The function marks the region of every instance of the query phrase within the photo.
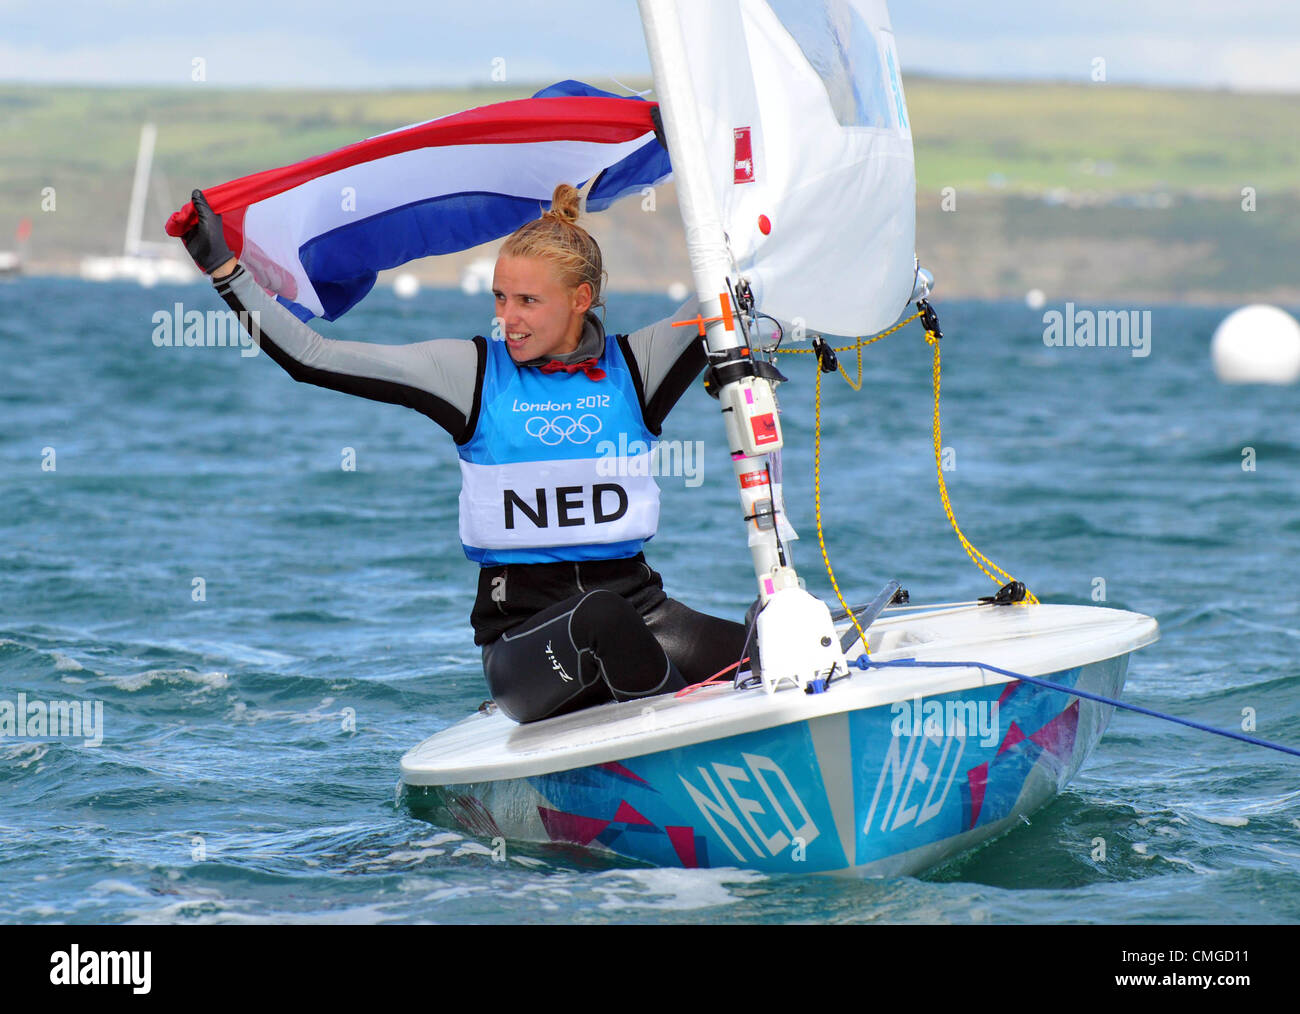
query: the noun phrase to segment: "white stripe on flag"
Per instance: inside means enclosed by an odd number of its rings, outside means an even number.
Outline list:
[[[245,237],[297,280],[296,301],[318,316],[325,311],[299,260],[299,248],[319,235],[402,206],[449,194],[468,192],[496,193],[548,202],[558,182],[580,183],[635,152],[654,137],[649,132],[636,139],[616,144],[575,141],[557,141],[517,144],[456,145],[405,152],[324,175],[248,207],[244,222]],[[351,210],[347,188],[351,188],[356,210]]]

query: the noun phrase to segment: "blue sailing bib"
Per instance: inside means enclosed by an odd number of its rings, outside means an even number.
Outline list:
[[[650,472],[654,437],[644,423],[634,382],[616,338],[607,337],[598,365],[606,377],[594,382],[582,372],[542,374],[537,368],[516,366],[504,341],[489,340],[475,435],[458,447],[462,476],[459,510],[460,539],[467,557],[483,565],[625,558],[634,556],[657,529],[660,491]]]

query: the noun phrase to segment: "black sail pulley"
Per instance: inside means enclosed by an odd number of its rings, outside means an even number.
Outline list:
[[[821,372],[828,373],[835,372],[838,366],[838,361],[834,351],[821,335],[816,335],[813,339],[813,347],[816,354]]]
[[[932,334],[936,340],[941,340],[943,336],[941,331],[937,314],[933,307],[928,301],[923,299],[918,301],[916,305],[918,310],[921,314],[921,322],[926,331]]]
[[[980,597],[979,602],[983,604],[1002,605],[1011,605],[1024,601],[1027,592],[1026,587],[1022,582],[1014,580],[1003,586],[994,596]]]

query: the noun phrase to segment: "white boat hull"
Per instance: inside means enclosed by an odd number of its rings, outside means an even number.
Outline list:
[[[711,688],[681,699],[669,697],[609,705],[521,727],[498,713],[477,714],[423,742],[402,759],[402,777],[412,809],[489,839],[573,842],[662,866],[735,866],[767,871],[899,875],[921,872],[1012,827],[1059,792],[1084,762],[1105,729],[1112,707],[971,666],[857,670],[821,694]],[[1125,611],[1069,606],[1015,606],[887,615],[869,629],[873,660],[977,661],[1111,698],[1122,690],[1129,653],[1157,638],[1154,619]]]

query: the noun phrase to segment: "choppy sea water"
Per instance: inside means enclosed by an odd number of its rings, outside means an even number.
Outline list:
[[[1188,922],[1268,923],[1300,919],[1300,760],[1122,711],[1068,791],[1016,830],[919,878],[857,881],[724,870],[657,870],[572,849],[519,846],[495,863],[486,843],[415,818],[394,803],[402,752],[473,710],[487,695],[467,619],[476,575],[457,541],[458,464],[450,438],[416,413],[294,383],[268,359],[231,349],[154,347],[155,311],[225,309],[210,290],[23,279],[0,286],[0,504],[0,699],[101,701],[102,744],[0,738],[0,918],[16,922]],[[938,303],[945,330],[943,420],[956,518],[977,546],[1051,602],[1091,604],[1104,581],[1105,604],[1156,615],[1164,637],[1132,658],[1126,700],[1234,730],[1252,708],[1259,736],[1300,746],[1299,437],[1296,388],[1223,387],[1212,378],[1207,343],[1225,309],[1154,307],[1149,357],[1120,348],[1046,348],[1041,313],[1014,304]],[[857,395],[834,377],[825,384],[823,498],[829,550],[842,588],[858,602],[895,577],[921,602],[972,598],[993,589],[962,552],[939,506],[930,441],[930,357],[916,324],[867,350],[867,383]],[[664,439],[703,442],[698,485],[664,476],[661,530],[647,551],[671,594],[697,608],[739,618],[754,592],[716,405],[696,386],[669,417]],[[326,334],[397,343],[484,332],[492,311],[485,299],[429,290],[406,302],[381,289]],[[787,505],[802,538],[795,559],[812,590],[830,598],[812,514],[812,372],[807,356],[783,359]],[[667,299],[613,294],[609,331],[627,331],[673,311]]]

